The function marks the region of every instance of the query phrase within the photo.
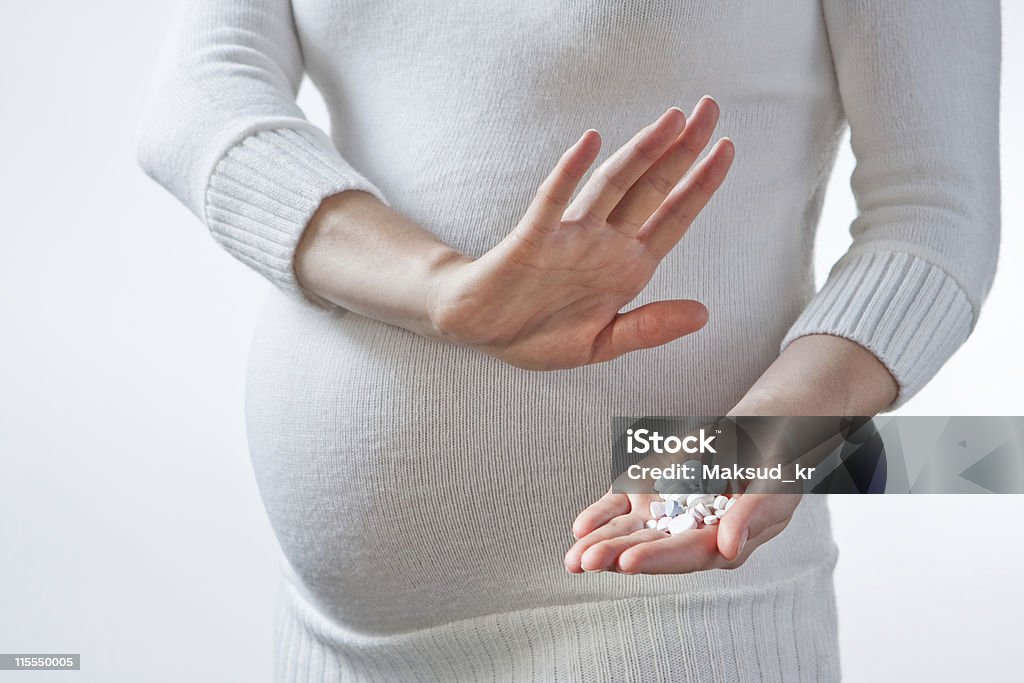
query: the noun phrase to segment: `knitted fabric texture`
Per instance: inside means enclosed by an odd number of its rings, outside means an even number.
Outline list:
[[[612,415],[725,414],[787,344],[804,335],[823,333],[849,338],[876,354],[899,382],[898,406],[914,395],[970,335],[993,278],[999,238],[998,104],[1000,5],[987,1],[785,0],[776,3],[646,0],[377,2],[314,0],[187,0],[177,17],[149,98],[138,144],[142,166],[204,220],[216,240],[239,260],[274,283],[252,346],[247,404],[250,446],[265,505],[288,561],[278,633],[279,680],[787,680],[832,680],[839,676],[831,573],[835,558],[824,500],[805,499],[789,527],[737,571],[675,576],[568,575],[561,566],[573,516],[607,488],[608,426]],[[571,372],[533,373],[317,302],[296,283],[292,258],[303,228],[324,197],[346,190],[368,191],[468,255],[483,254],[511,230],[560,154],[589,127],[605,137],[599,162],[670,105],[689,110],[704,93],[714,95],[723,111],[717,133],[733,138],[738,155],[728,180],[635,302],[694,297],[711,311],[706,329],[666,346]],[[812,256],[820,206],[839,140],[848,125],[857,162],[852,184],[858,207],[850,248],[815,292]],[[308,122],[294,100],[304,72],[321,91],[333,121],[329,135]],[[487,521],[472,513],[479,501],[490,501]]]

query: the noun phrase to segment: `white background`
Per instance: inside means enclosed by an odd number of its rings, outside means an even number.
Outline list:
[[[135,167],[132,138],[157,51],[173,8],[172,0],[31,1],[6,4],[0,28],[0,193],[0,538],[0,652],[83,653],[81,673],[0,673],[0,680],[178,681],[269,680],[278,552],[254,485],[245,445],[242,403],[247,346],[267,285],[217,247],[200,223]],[[833,498],[835,532],[841,551],[837,580],[844,670],[850,681],[923,680],[1005,679],[1018,663],[1024,568],[1022,496],[957,501],[946,497]],[[1024,327],[1017,297],[1024,291],[1022,215],[1024,80],[1012,76],[1024,72],[1024,2],[1005,6],[1003,133],[1004,238],[1000,273],[974,335],[934,381],[900,413],[1024,415],[1024,366],[1018,353]],[[817,252],[819,279],[844,249],[854,208],[847,181],[854,161],[844,147],[826,202]],[[313,119],[323,121],[323,110],[308,90],[301,99]]]

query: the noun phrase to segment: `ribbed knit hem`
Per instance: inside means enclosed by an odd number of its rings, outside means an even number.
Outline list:
[[[840,680],[837,616],[832,580],[834,555],[808,571],[780,583],[719,592],[638,597],[527,609],[481,616],[418,631],[386,636],[365,636],[350,633],[322,615],[285,579],[279,600],[276,627],[275,682],[332,683],[359,681],[466,683],[484,681],[530,682],[563,681],[621,682],[625,681],[724,682],[828,682]]]
[[[782,350],[798,337],[814,334],[829,334],[852,340],[875,354],[891,373],[899,385],[898,398],[885,410],[892,410],[904,403],[925,385],[968,337],[973,325],[973,310],[968,298],[956,281],[939,267],[908,253],[888,251],[863,251],[847,253],[834,267],[821,291],[814,297],[783,339]]]
[[[294,269],[295,252],[305,226],[325,198],[346,190],[363,190],[384,201],[378,189],[348,164],[338,153],[326,135],[304,130],[283,128],[259,131],[245,138],[226,153],[212,173],[206,197],[205,217],[208,226],[217,241],[236,258],[254,269],[284,291],[303,301],[322,307],[331,307],[329,303],[302,288],[297,282]]]

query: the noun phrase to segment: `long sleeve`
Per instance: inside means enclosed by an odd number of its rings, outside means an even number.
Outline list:
[[[842,102],[849,125],[856,166],[851,182],[859,212],[851,227],[852,247],[833,267],[826,282],[786,335],[781,348],[802,335],[825,333],[852,339],[874,353],[899,382],[899,395],[889,410],[905,402],[929,381],[971,333],[994,276],[999,242],[999,137],[1000,7],[997,0],[824,0],[824,14]]]
[[[294,252],[306,224],[324,198],[344,190],[359,189],[383,199],[375,186],[347,163],[337,151],[328,135],[307,121],[294,100],[305,69],[289,0],[184,0],[165,45],[139,130],[137,158],[146,172],[165,187],[206,223],[215,239],[233,255],[285,291],[307,302],[322,303],[299,286],[294,275]]]

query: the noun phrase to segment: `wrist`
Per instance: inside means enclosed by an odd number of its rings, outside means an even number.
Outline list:
[[[733,408],[729,415],[839,416],[872,416],[888,407],[896,397],[898,385],[884,365],[873,354],[856,343],[840,337],[822,334],[805,336],[794,340]]]
[[[473,259],[452,248],[446,246],[428,255],[426,263],[426,285],[423,289],[422,316],[422,329],[418,332],[427,337],[461,345],[464,341],[451,323],[451,306],[448,293],[454,288],[454,284],[463,270]]]
[[[296,280],[308,293],[356,313],[404,328],[426,337],[445,338],[436,322],[436,292],[451,278],[458,267],[472,260],[438,239],[409,218],[397,212],[368,193],[357,191],[346,191],[325,199],[307,225],[295,254]]]
[[[819,388],[771,387],[754,385],[729,412],[727,416],[844,416],[850,414],[851,402],[847,392],[841,388],[833,388],[825,392]]]

